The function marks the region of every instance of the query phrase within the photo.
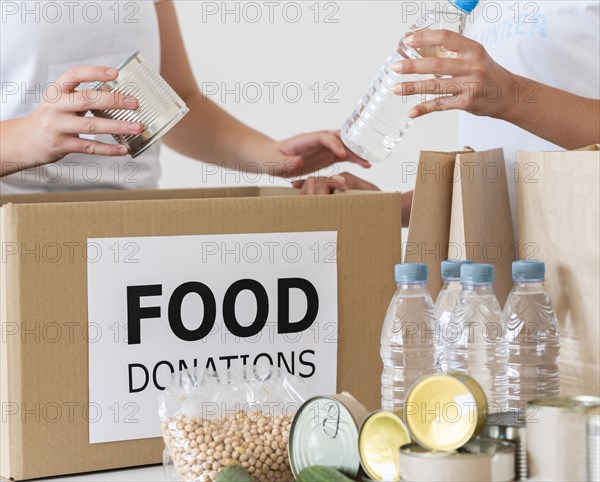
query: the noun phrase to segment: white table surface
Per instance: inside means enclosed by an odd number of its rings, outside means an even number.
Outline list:
[[[166,482],[166,480],[162,465],[156,465],[137,468],[98,472],[86,474],[39,479],[36,479],[36,482]]]

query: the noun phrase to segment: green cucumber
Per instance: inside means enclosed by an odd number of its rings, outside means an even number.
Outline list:
[[[229,465],[222,468],[218,473],[216,478],[216,482],[253,482],[253,480],[249,473],[242,467],[238,465]]]
[[[334,468],[323,466],[311,466],[303,469],[299,474],[297,478],[297,482],[353,482],[352,480],[342,473]]]

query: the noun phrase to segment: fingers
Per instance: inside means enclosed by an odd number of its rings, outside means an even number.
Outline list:
[[[392,89],[393,92],[398,95],[407,96],[418,94],[433,94],[454,95],[458,95],[461,91],[459,84],[454,79],[437,79],[415,82],[406,82],[394,85]]]
[[[297,188],[301,188],[301,194],[306,195],[328,195],[332,193],[336,190],[345,191],[347,188],[345,178],[341,176],[335,176],[331,177],[311,177],[304,180],[295,181],[291,184]]]
[[[293,187],[301,189],[301,194],[312,195],[324,195],[333,193],[334,190],[343,191],[351,189],[375,191],[379,191],[378,187],[350,173],[345,172],[331,177],[312,177],[302,180],[297,180],[292,183]]]
[[[359,165],[364,168],[371,168],[372,166],[370,162],[360,157],[346,147],[343,143],[341,136],[341,132],[338,130],[328,131],[337,138],[343,147],[345,151],[347,156],[345,160]]]
[[[454,109],[463,109],[464,107],[463,103],[460,97],[452,96],[441,96],[429,101],[417,105],[408,113],[408,117],[413,118],[417,118],[432,112],[443,111]]]
[[[77,66],[68,70],[59,77],[56,82],[58,84],[62,91],[66,93],[73,92],[77,86],[84,82],[105,82],[117,79],[119,73],[117,69],[111,67],[93,66]]]
[[[287,179],[295,178],[301,175],[301,170],[303,163],[303,158],[300,156],[286,156],[282,161],[278,174]]]
[[[325,131],[318,133],[318,138],[321,144],[331,150],[338,158],[342,159],[346,159],[348,154],[343,143],[340,138],[331,132]]]
[[[123,94],[99,90],[84,90],[66,94],[57,105],[60,110],[66,112],[85,112],[89,110],[105,110],[122,109],[135,110],[138,106],[138,102],[135,98]]]
[[[404,74],[431,74],[439,76],[455,76],[467,74],[467,67],[464,62],[458,59],[435,57],[427,57],[418,59],[406,59],[398,62],[392,65],[392,70],[397,73]]]
[[[458,33],[447,30],[431,30],[427,29],[415,33],[404,40],[405,44],[415,49],[426,47],[442,46],[447,50],[455,52],[463,52],[473,47],[476,42],[466,38]]]
[[[94,117],[64,116],[67,118],[63,124],[64,132],[70,134],[101,134],[124,135],[132,135],[139,134],[143,129],[143,125],[138,122],[130,122]]]
[[[124,146],[116,144],[110,144],[84,139],[74,137],[66,141],[63,146],[63,150],[68,153],[83,153],[92,155],[111,156],[123,156],[128,153],[127,148]]]
[[[373,184],[350,173],[343,173],[339,175],[344,177],[346,186],[350,189],[379,191],[379,188]]]

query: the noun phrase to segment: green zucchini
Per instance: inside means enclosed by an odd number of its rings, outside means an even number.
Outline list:
[[[246,469],[238,465],[229,465],[222,468],[218,473],[216,478],[216,482],[253,482],[252,478]]]
[[[297,482],[353,482],[351,479],[339,471],[333,468],[324,466],[311,466],[303,469],[299,474],[297,478]]]

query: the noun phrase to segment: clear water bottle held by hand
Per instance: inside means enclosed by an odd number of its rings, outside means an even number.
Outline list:
[[[508,378],[507,374],[508,352],[508,344],[506,338],[506,327],[503,322],[501,309],[493,289],[494,275],[494,266],[486,264],[466,264],[461,267],[461,278],[462,290],[452,316],[451,325],[447,330],[444,353],[449,371],[455,371],[468,374],[480,384],[484,391],[488,400],[490,412],[505,411],[508,407]]]
[[[397,264],[395,271],[397,289],[388,308],[381,335],[381,354],[383,369],[381,381],[382,387],[382,408],[386,410],[401,410],[408,389],[420,377],[437,372],[435,348],[435,323],[433,302],[427,288],[427,264]]]
[[[426,80],[435,76],[429,75],[402,75],[392,71],[392,65],[404,59],[415,59],[425,57],[446,57],[455,55],[442,47],[413,50],[404,40],[416,32],[427,29],[446,29],[462,34],[467,15],[477,6],[479,0],[447,0],[435,3],[430,10],[426,10],[421,20],[411,27],[400,42],[398,48],[387,60],[371,84],[366,95],[359,101],[355,109],[342,128],[341,135],[346,146],[357,155],[372,162],[384,161],[391,153],[413,121],[409,116],[409,112],[419,103],[423,101],[420,95],[398,96],[392,90],[394,85],[402,82]]]
[[[545,276],[545,265],[543,261],[514,261],[512,271],[514,286],[505,305],[503,315],[508,331],[509,354],[508,363],[508,396],[510,409],[524,409],[528,401],[539,398],[557,396],[560,392],[560,378],[558,360],[560,346],[558,320],[553,306],[544,286]]]
[[[467,264],[472,264],[472,261],[466,260],[450,260],[441,262],[441,274],[443,282],[443,286],[438,295],[435,305],[436,331],[436,345],[438,364],[443,372],[447,372],[447,365],[443,353],[444,341],[452,315],[458,300],[462,287],[460,279],[460,270],[462,265]]]

